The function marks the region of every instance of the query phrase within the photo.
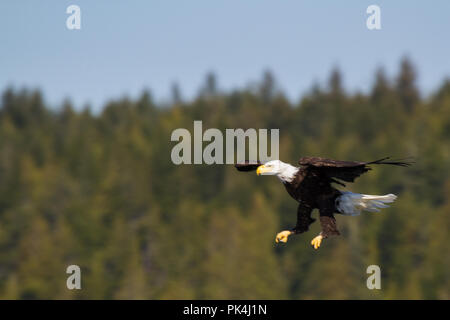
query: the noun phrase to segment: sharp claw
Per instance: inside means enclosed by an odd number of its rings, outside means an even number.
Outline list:
[[[279,243],[280,241],[286,243],[288,239],[288,236],[292,233],[289,231],[282,231],[277,234],[276,239],[275,238],[276,243]]]
[[[313,239],[312,238],[311,244],[316,250],[320,247],[321,243],[321,242],[323,238],[320,234],[319,236],[318,236]]]

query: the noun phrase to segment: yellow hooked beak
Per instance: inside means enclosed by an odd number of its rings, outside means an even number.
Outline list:
[[[271,171],[271,169],[266,167],[263,165],[262,165],[258,167],[256,171],[257,175],[262,175],[260,174],[266,173]]]

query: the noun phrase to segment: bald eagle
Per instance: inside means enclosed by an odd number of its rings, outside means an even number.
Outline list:
[[[339,235],[334,214],[339,214],[352,216],[359,215],[363,209],[370,212],[378,212],[380,208],[385,208],[397,198],[395,194],[379,195],[372,195],[360,194],[347,191],[341,191],[333,187],[332,182],[345,187],[343,182],[353,182],[358,177],[371,169],[370,165],[392,165],[406,167],[411,165],[412,161],[389,160],[389,157],[369,162],[343,161],[314,157],[303,157],[298,162],[301,167],[296,167],[278,160],[270,161],[264,164],[257,162],[249,162],[239,163],[234,166],[240,171],[256,171],[257,175],[275,175],[281,180],[290,196],[298,201],[297,218],[296,226],[290,230],[281,231],[276,235],[275,242],[287,242],[288,236],[306,232],[315,220],[310,216],[313,210],[318,208],[321,227],[321,233],[311,241],[311,245],[316,249],[320,247],[322,240],[333,235]]]

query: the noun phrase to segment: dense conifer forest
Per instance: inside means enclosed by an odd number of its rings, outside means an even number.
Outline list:
[[[148,89],[137,99],[125,98],[109,102],[97,113],[67,101],[60,106],[48,106],[41,91],[9,87],[3,91],[0,109],[0,299],[348,299],[450,299],[450,287],[450,81],[445,81],[428,96],[421,95],[416,85],[416,72],[412,63],[404,58],[395,77],[388,77],[381,68],[374,76],[370,92],[348,92],[343,84],[344,73],[333,69],[327,83],[316,84],[298,101],[288,100],[271,72],[265,72],[257,85],[230,91],[222,91],[214,74],[208,75],[197,97],[188,101],[183,98],[182,89],[174,85],[171,103],[156,103]],[[170,156],[175,143],[170,140],[172,131],[177,128],[192,130],[193,120],[203,120],[203,128],[280,128],[280,159],[295,165],[301,156],[319,156],[347,160],[373,160],[386,156],[398,157],[413,156],[417,162],[410,168],[378,167],[346,187],[351,191],[369,194],[396,193],[399,197],[393,205],[379,213],[365,213],[357,217],[336,216],[342,236],[327,239],[316,252],[309,242],[321,229],[315,222],[309,232],[289,239],[287,244],[275,245],[276,232],[295,225],[297,206],[276,178],[239,173],[230,165],[173,165]],[[82,290],[68,290],[66,268],[72,264],[80,265],[82,272]],[[382,290],[368,290],[366,267],[375,264],[381,267]]]

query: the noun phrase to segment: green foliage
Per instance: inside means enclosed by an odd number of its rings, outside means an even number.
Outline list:
[[[171,106],[157,106],[148,91],[135,101],[124,99],[108,103],[100,114],[94,115],[87,110],[75,111],[68,100],[57,111],[46,107],[39,92],[5,90],[0,109],[0,298],[103,299],[213,299],[239,298],[246,299],[369,299],[450,298],[450,264],[448,231],[450,227],[450,85],[448,80],[429,100],[421,98],[415,85],[415,71],[409,60],[404,60],[395,81],[390,81],[380,69],[377,73],[372,91],[367,94],[349,94],[344,91],[340,71],[334,70],[325,89],[317,84],[298,104],[292,103],[283,95],[271,73],[265,71],[261,83],[248,89],[225,93],[220,91],[214,73],[209,73],[198,97],[190,102],[183,101],[180,88],[174,83]],[[379,167],[346,188],[353,191],[371,194],[397,193],[399,197],[392,207],[381,212],[353,217],[337,217],[342,236],[325,240],[318,252],[311,248],[310,241],[321,229],[316,221],[308,233],[292,237],[286,245],[273,243],[276,232],[296,224],[296,205],[276,179],[235,172],[231,165],[174,165],[170,159],[172,131],[178,127],[192,130],[193,120],[203,120],[203,128],[280,128],[280,159],[294,164],[302,156],[310,155],[352,160],[371,160],[386,156],[414,156],[418,162],[411,169]],[[66,266],[78,264],[82,271],[82,291],[66,289]],[[366,268],[372,264],[380,265],[382,274],[382,290],[368,290]]]

